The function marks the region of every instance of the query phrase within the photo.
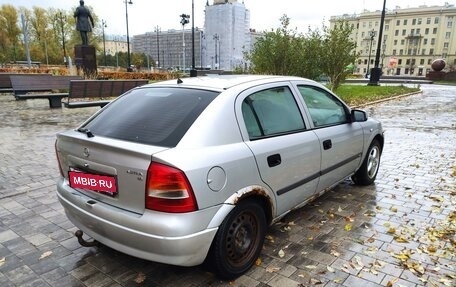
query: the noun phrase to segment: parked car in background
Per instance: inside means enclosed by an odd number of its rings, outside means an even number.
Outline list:
[[[296,77],[243,75],[239,76],[210,76],[179,79],[146,85],[129,91],[99,111],[78,127],[58,134],[55,145],[61,177],[57,184],[58,197],[69,219],[82,231],[103,244],[132,256],[163,263],[185,266],[193,266],[206,262],[221,279],[233,279],[248,271],[260,254],[268,225],[278,220],[291,210],[302,206],[350,176],[355,184],[368,185],[374,182],[378,171],[384,140],[382,126],[378,121],[368,118],[364,111],[352,109],[325,87],[313,81]]]

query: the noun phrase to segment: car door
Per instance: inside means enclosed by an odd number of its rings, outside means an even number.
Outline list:
[[[262,180],[272,189],[276,196],[277,215],[282,214],[301,203],[314,194],[318,184],[320,164],[320,155],[319,140],[313,131],[307,128],[309,123],[304,120],[297,102],[288,83],[276,85],[267,85],[243,92],[236,100],[237,113],[246,143],[254,155]]]
[[[313,129],[319,140],[322,156],[321,162],[320,179],[317,191],[320,191],[332,186],[352,174],[359,165],[362,157],[363,143],[363,131],[360,123],[350,121],[350,111],[344,103],[330,92],[320,87],[309,85],[297,85],[298,89],[304,102],[313,126]]]

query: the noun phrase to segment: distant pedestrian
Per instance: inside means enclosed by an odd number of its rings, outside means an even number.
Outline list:
[[[94,21],[91,14],[90,10],[84,6],[84,1],[82,0],[78,2],[80,3],[80,5],[76,10],[73,17],[77,18],[76,21],[76,30],[81,32],[80,33],[82,41],[82,45],[88,45],[88,32],[91,32],[94,25]]]

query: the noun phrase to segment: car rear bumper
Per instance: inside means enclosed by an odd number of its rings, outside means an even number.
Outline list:
[[[202,263],[206,257],[211,244],[218,228],[205,228],[191,232],[187,229],[186,234],[172,235],[158,234],[150,229],[163,231],[177,229],[182,225],[198,227],[203,222],[213,217],[220,207],[209,208],[196,214],[169,214],[146,211],[143,215],[128,212],[101,202],[76,192],[68,187],[60,180],[57,186],[57,192],[58,198],[63,207],[68,218],[73,224],[89,236],[107,246],[129,255],[144,259],[168,264],[184,266],[194,266]],[[86,204],[89,202],[96,202],[96,204]],[[195,221],[200,223],[195,225]]]

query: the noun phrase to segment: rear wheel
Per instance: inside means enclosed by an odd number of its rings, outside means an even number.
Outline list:
[[[352,179],[356,185],[369,185],[374,182],[378,172],[380,161],[381,153],[382,151],[381,146],[378,140],[373,140],[369,148],[366,156],[361,166],[357,172],[352,176]]]
[[[246,200],[240,202],[230,213],[221,224],[212,244],[207,263],[209,268],[220,278],[225,279],[233,279],[241,275],[251,268],[260,254],[263,244],[267,225],[264,211],[261,205],[255,201],[251,200]]]

